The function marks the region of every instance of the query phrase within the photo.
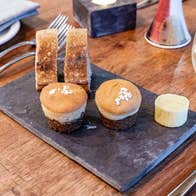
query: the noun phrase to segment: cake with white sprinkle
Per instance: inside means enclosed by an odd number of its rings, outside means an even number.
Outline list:
[[[96,104],[100,114],[103,123],[107,128],[119,130],[122,129],[127,129],[133,125],[136,121],[136,117],[141,104],[142,97],[141,96],[139,89],[132,83],[126,80],[118,79],[112,79],[114,80],[109,80],[101,84],[100,86],[96,92],[95,98]]]
[[[57,131],[71,132],[79,128],[81,125],[85,111],[88,97],[86,91],[80,86],[75,84],[67,83],[52,83],[47,86],[43,88],[40,95],[40,99],[42,108],[45,115],[48,120],[49,126],[53,129]]]

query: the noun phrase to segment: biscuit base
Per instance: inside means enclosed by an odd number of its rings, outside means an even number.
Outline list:
[[[52,119],[47,118],[49,126],[49,127],[58,132],[61,132],[70,133],[80,128],[82,124],[83,120],[83,117],[81,117],[81,118],[73,122],[67,122],[62,124],[59,122],[55,120],[50,120]]]
[[[124,130],[129,128],[135,124],[136,123],[137,113],[136,113],[133,115],[121,120],[112,120],[105,118],[100,112],[101,120],[104,126],[110,129],[117,130]]]

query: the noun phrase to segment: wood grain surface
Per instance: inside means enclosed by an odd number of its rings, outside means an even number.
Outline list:
[[[44,195],[114,195],[122,195],[118,192],[95,176],[33,135],[4,114],[0,112],[0,195],[31,195],[35,196]],[[156,10],[156,5],[145,9],[138,11],[137,18],[137,28],[134,30],[100,38],[94,39],[89,38],[89,50],[92,63],[93,63],[107,70],[120,75],[157,94],[169,92],[187,96],[190,100],[190,108],[196,112],[196,74],[194,73],[191,61],[191,44],[184,48],[176,50],[165,50],[156,48],[151,46],[145,41],[143,37],[149,26],[152,20]],[[169,192],[188,176],[196,167],[196,143],[193,137],[186,145],[176,152],[174,156],[165,161],[138,185],[127,194],[136,196],[151,195],[165,195]],[[36,30],[45,28],[56,15],[62,12],[70,17],[69,22],[78,27],[72,16],[72,6],[70,0],[59,0],[53,1],[37,0],[41,6],[39,16],[33,17],[23,20],[22,27],[17,36],[6,44],[0,47],[0,51],[18,42],[34,38]],[[31,57],[13,65],[13,66],[0,74],[0,87],[18,78],[33,69],[34,59]],[[186,21],[192,37],[196,31],[196,0],[187,0],[183,4]],[[33,50],[34,48],[25,47],[13,52],[0,60],[1,65],[23,52]]]

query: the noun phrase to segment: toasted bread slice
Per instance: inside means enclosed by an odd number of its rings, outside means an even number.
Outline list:
[[[89,58],[88,54],[87,37],[87,29],[77,28],[78,29],[73,29],[69,30],[67,34],[66,45],[66,55],[64,67],[64,78],[65,82],[69,82],[77,84],[82,86],[86,91],[90,91],[91,75],[91,70]]]
[[[36,89],[39,91],[45,86],[53,82],[57,82],[57,60],[58,42],[57,31],[54,29],[45,29],[47,30],[43,30],[37,31],[36,36],[36,48],[35,67],[35,73]]]

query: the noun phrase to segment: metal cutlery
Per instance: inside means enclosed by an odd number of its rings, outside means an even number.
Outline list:
[[[158,0],[144,0],[138,3],[137,4],[137,9],[142,9],[157,3],[160,1]]]
[[[191,188],[196,182],[196,170],[195,170],[180,184],[171,192],[166,196],[184,196]]]
[[[159,0],[143,0],[137,3],[137,9],[142,9],[150,6],[155,4],[159,2]],[[184,2],[185,0],[182,1]]]
[[[66,23],[68,19],[68,17],[61,14],[59,14],[51,23],[48,27],[48,29],[55,28],[59,30],[61,28],[61,24],[66,24]],[[19,47],[26,45],[36,45],[35,39],[31,39],[33,40],[21,42],[12,46],[11,47],[7,49],[2,52],[0,52],[0,58],[2,57],[13,50]]]
[[[67,21],[68,17],[60,14],[55,19],[50,25],[48,28],[56,28],[58,32],[58,51],[60,51],[63,47],[65,44],[66,40],[66,36],[69,29],[73,28],[73,26],[69,24],[67,24]],[[34,56],[35,54],[35,52],[28,52],[12,60],[0,67],[0,73],[2,72],[13,64],[25,58],[30,56]],[[34,40],[22,42],[11,47],[1,53],[0,52],[0,57],[4,56],[4,55],[13,50],[21,46],[30,44],[31,45],[36,45],[35,39],[32,39]]]

